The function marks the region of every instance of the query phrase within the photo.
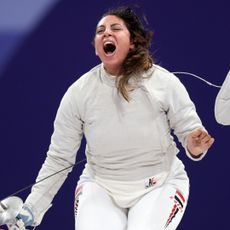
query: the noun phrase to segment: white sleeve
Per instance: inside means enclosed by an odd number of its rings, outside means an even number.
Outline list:
[[[165,108],[169,122],[170,127],[172,128],[175,134],[178,138],[182,145],[185,149],[187,156],[191,159],[196,161],[202,159],[206,153],[206,152],[198,157],[192,157],[187,148],[187,138],[188,134],[199,128],[205,129],[204,128],[198,115],[194,104],[191,100],[184,86],[176,76],[172,74],[171,75],[168,80],[168,84],[166,90],[166,108]]]
[[[74,165],[76,157],[76,154],[80,146],[83,134],[82,122],[78,110],[78,105],[76,104],[73,88],[70,88],[66,93],[63,98],[58,109],[54,124],[54,130],[49,148],[46,159],[37,177],[36,181],[39,181],[44,178],[52,174],[69,166]],[[64,171],[41,182],[33,186],[32,190],[25,203],[31,208],[35,217],[35,225],[39,225],[44,214],[48,209],[51,205],[52,200],[64,182],[68,174],[73,168],[68,168],[70,169]]]
[[[230,71],[229,71],[225,80],[216,98],[215,105],[215,117],[217,122],[224,125],[230,125]]]

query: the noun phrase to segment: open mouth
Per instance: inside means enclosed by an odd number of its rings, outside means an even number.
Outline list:
[[[115,43],[114,45],[112,42],[108,42],[104,43],[104,44],[103,48],[105,53],[109,55],[113,54],[116,49]]]

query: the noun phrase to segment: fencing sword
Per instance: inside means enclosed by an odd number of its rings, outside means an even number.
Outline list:
[[[45,177],[36,182],[26,186],[22,188],[11,194],[5,198],[1,200],[0,201],[0,226],[10,223],[16,218],[20,211],[23,205],[23,203],[22,199],[16,196],[17,195],[22,192],[43,181],[68,169],[76,166],[86,161],[86,157],[85,159],[79,161],[74,164],[64,168]]]

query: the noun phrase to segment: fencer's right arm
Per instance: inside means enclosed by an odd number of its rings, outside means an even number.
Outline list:
[[[67,91],[62,100],[58,109],[54,124],[54,131],[52,136],[51,141],[44,164],[39,172],[36,182],[41,180],[46,177],[54,173],[67,167],[75,164],[76,154],[80,146],[83,134],[83,123],[78,109],[77,92],[77,87],[72,85]],[[45,213],[49,208],[54,197],[64,182],[68,174],[72,169],[72,168],[63,171],[55,175],[34,185],[31,192],[24,203],[31,209],[34,216],[34,225],[39,225]]]

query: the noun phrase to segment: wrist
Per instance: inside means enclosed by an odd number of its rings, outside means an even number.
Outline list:
[[[200,153],[195,153],[190,150],[188,146],[187,145],[187,150],[189,154],[190,154],[192,158],[196,159],[200,158],[203,154],[203,151],[202,153],[198,152]]]
[[[22,221],[23,222],[25,226],[33,226],[34,222],[34,216],[32,210],[26,205],[24,205],[21,210],[17,217],[16,217],[17,219]]]

